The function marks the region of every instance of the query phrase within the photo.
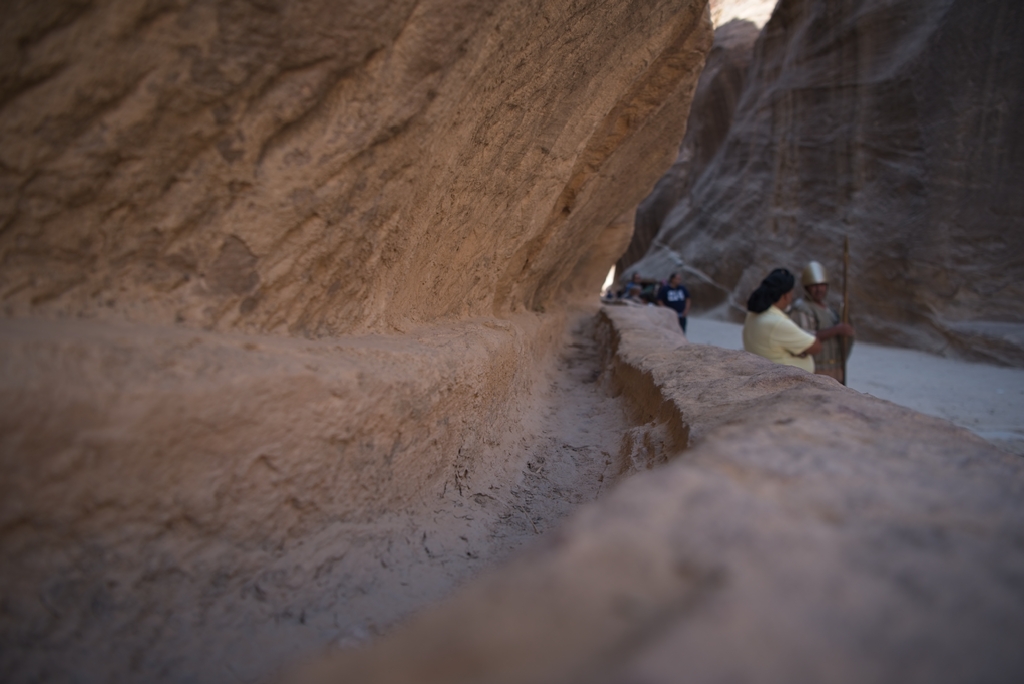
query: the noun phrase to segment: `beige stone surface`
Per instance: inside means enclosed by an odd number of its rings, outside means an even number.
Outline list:
[[[360,645],[552,528],[570,511],[610,487],[619,476],[664,459],[642,445],[645,435],[598,380],[604,367],[593,332],[593,308],[569,312],[567,335],[562,336],[563,315],[525,316],[505,321],[424,328],[403,336],[366,335],[317,341],[98,322],[21,320],[0,325],[0,469],[0,556],[0,672],[4,681],[210,681],[263,679],[275,668],[301,660],[328,646]]]
[[[575,1],[424,0],[418,1],[57,0],[6,6],[0,24],[0,565],[0,679],[7,681],[249,681],[326,644],[363,642],[517,548],[650,455],[639,448],[620,451],[621,435],[633,427],[594,380],[601,367],[592,343],[564,337],[569,303],[595,290],[629,238],[625,219],[670,161],[693,90],[712,38],[705,0]]]
[[[2,199],[0,210],[0,298],[7,316],[64,315],[310,335],[400,330],[407,324],[543,309],[560,300],[562,288],[601,231],[641,198],[672,158],[670,140],[681,138],[685,111],[711,37],[706,1],[566,2],[459,0],[326,2],[142,2],[69,3],[21,4],[4,17],[0,104]]]
[[[740,352],[684,342],[667,313],[654,308],[608,307],[601,322],[615,381],[640,418],[688,435],[689,448],[662,467],[627,479],[605,498],[580,510],[543,546],[479,580],[450,600],[365,650],[345,652],[293,678],[300,682],[710,682],[733,681],[784,682],[1014,682],[1024,675],[1020,636],[1024,631],[1024,508],[1024,460],[999,450],[959,427],[844,388],[833,381]]]
[[[1024,365],[1024,193],[1024,147],[1017,122],[1024,113],[1024,96],[1019,86],[1024,72],[1024,15],[1017,1],[918,0],[834,2],[830,0],[782,0],[761,35],[730,131],[714,160],[687,182],[692,189],[663,216],[659,242],[637,266],[659,278],[682,262],[690,269],[697,310],[742,307],[750,293],[771,269],[782,265],[798,272],[809,259],[819,260],[839,276],[844,236],[851,240],[851,296],[854,321],[863,339],[1000,364]]]
[[[942,681],[1019,679],[1022,602],[1021,462],[946,424],[738,354],[688,345],[668,312],[621,307],[598,318],[568,305],[594,292],[627,241],[629,213],[672,161],[711,36],[711,11],[703,0],[423,0],[419,1],[57,0],[7,7],[0,23],[0,582],[0,680],[14,682],[211,682],[264,680],[277,667],[338,646],[340,661],[316,661],[329,678],[353,681],[677,681],[683,666],[694,680]],[[540,544],[441,606],[430,606],[541,535]]]
[[[316,341],[99,322],[18,320],[1,325],[0,414],[0,548],[2,666],[5,681],[221,681],[223,677],[265,675],[268,667],[336,639],[365,637],[422,602],[436,598],[479,564],[470,559],[452,574],[430,568],[426,550],[451,541],[430,523],[431,503],[450,518],[460,486],[508,485],[523,466],[527,450],[512,450],[508,439],[531,394],[540,366],[560,335],[557,316],[548,321],[517,320],[422,329],[408,336],[353,336]],[[400,583],[418,565],[422,576],[408,596]],[[388,563],[402,567],[403,577],[387,571]]]

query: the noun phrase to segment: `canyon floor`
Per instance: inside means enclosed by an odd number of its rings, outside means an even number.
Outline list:
[[[357,647],[384,634],[416,612],[439,601],[480,572],[500,564],[517,551],[534,543],[580,505],[594,500],[630,468],[638,466],[622,448],[623,437],[632,427],[620,398],[613,397],[607,385],[600,349],[594,335],[595,307],[569,312],[562,349],[538,370],[531,399],[518,419],[521,429],[498,447],[502,453],[498,468],[477,471],[468,481],[459,472],[436,501],[384,516],[353,531],[338,548],[335,596],[303,621],[318,631],[316,636],[293,622],[272,638],[260,640],[260,650],[238,644],[237,657],[226,658],[226,670],[239,681],[255,680],[270,667],[310,657],[309,646],[317,644],[343,649]],[[338,544],[325,538],[317,543]]]
[[[956,360],[909,349],[887,347],[857,341],[849,361],[850,388],[946,420],[970,430],[999,447],[1024,456],[1024,370]],[[742,350],[742,325],[691,316],[688,323],[688,337],[691,342]]]
[[[513,477],[507,479],[508,471],[477,474],[472,482],[461,481],[459,473],[434,506],[378,523],[372,552],[365,554],[374,577],[373,590],[349,606],[346,631],[335,641],[340,645],[354,644],[385,629],[386,625],[417,606],[439,599],[462,581],[534,541],[581,504],[594,500],[626,469],[620,451],[623,434],[631,427],[621,401],[612,397],[603,380],[602,358],[593,333],[593,310],[570,313],[563,349],[542,368],[534,386],[534,402],[520,418],[521,431],[501,446],[505,463],[512,466]]]
[[[472,448],[484,453],[459,454],[444,487],[425,487],[403,506],[314,526],[311,532],[288,535],[284,548],[250,552],[244,565],[236,548],[219,543],[225,532],[210,532],[194,542],[167,541],[164,551],[140,551],[128,524],[110,525],[103,543],[109,547],[99,564],[112,583],[110,605],[99,613],[90,600],[88,568],[73,558],[63,580],[47,580],[40,595],[50,611],[31,625],[17,624],[5,613],[0,642],[16,638],[23,648],[0,654],[0,679],[23,681],[82,677],[92,681],[255,681],[329,647],[355,647],[385,633],[412,614],[448,596],[463,583],[537,541],[577,507],[598,497],[635,462],[636,455],[623,447],[623,435],[635,433],[620,399],[611,396],[594,332],[596,305],[565,314],[564,338],[555,351],[536,361],[528,392],[492,421],[509,427]],[[126,376],[149,393],[130,402],[167,416],[179,432],[200,429],[158,401],[169,377],[188,374],[180,367],[159,371],[152,357],[204,368],[215,382],[259,369],[272,373],[278,387],[296,376],[274,365],[295,360],[294,342],[259,338],[259,345],[231,337],[163,331],[150,341],[151,330],[121,325],[114,333],[88,323],[25,321],[0,328],[0,337],[17,350],[49,349],[41,340],[77,340],[82,348],[67,354],[103,358],[107,375]],[[113,567],[112,557],[163,557],[182,581],[175,583],[149,581]],[[21,539],[24,558],[37,558],[45,546],[40,531]],[[330,381],[327,361],[301,356],[316,380]],[[209,586],[202,569],[213,564],[225,565],[222,579]],[[252,365],[247,358],[260,345],[279,351]],[[75,396],[76,381],[68,375],[61,396]],[[27,379],[12,391],[20,398],[32,383]],[[306,342],[304,348],[330,353],[320,342]],[[35,586],[26,571],[16,577],[30,589]],[[40,362],[43,370],[61,367],[45,358]],[[273,409],[245,405],[255,413]],[[238,524],[253,526],[261,523],[242,519]],[[142,367],[156,373],[149,381]],[[53,524],[61,535],[67,524]],[[136,462],[145,454],[130,451]]]

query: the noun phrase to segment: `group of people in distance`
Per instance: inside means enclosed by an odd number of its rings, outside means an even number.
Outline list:
[[[844,361],[849,352],[855,332],[851,325],[841,322],[840,313],[826,302],[829,286],[827,272],[819,262],[811,261],[804,269],[800,277],[807,298],[795,300],[795,277],[785,268],[774,269],[750,296],[747,303],[748,311],[743,331],[744,349],[780,364],[795,366],[810,372],[829,376],[845,384]],[[849,338],[845,345],[843,338]]]
[[[682,332],[686,333],[687,318],[691,301],[689,292],[682,284],[681,273],[672,273],[667,281],[663,282],[645,279],[638,272],[634,272],[623,288],[614,295],[609,294],[607,300],[623,304],[664,306],[675,311]]]
[[[840,312],[827,302],[829,287],[827,271],[819,262],[812,261],[802,270],[801,281],[806,297],[797,299],[795,276],[785,268],[774,269],[750,296],[747,303],[747,314],[743,330],[743,344],[745,350],[781,364],[795,366],[810,372],[829,376],[845,384],[845,358],[849,353],[855,332],[851,325],[841,322]],[[667,307],[675,311],[681,328],[685,334],[691,299],[679,273],[673,273],[666,283],[645,279],[636,271],[616,295],[608,295],[609,300],[626,305],[654,305]]]

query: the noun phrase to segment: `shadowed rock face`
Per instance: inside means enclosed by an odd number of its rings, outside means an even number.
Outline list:
[[[7,10],[1,30],[0,131],[1,297],[6,315],[71,315],[310,334],[392,329],[411,322],[548,308],[601,230],[639,199],[671,158],[664,141],[680,138],[684,121],[674,114],[685,109],[707,47],[706,2],[504,3],[490,0],[367,2],[180,2],[52,2]]]
[[[707,167],[683,171],[691,188],[662,219],[659,239],[671,249],[653,248],[638,266],[653,275],[671,269],[678,257],[720,286],[703,288],[694,305],[709,310],[727,299],[740,306],[768,270],[781,264],[797,271],[808,259],[820,259],[838,278],[843,236],[851,238],[851,300],[857,329],[869,339],[1011,364],[1024,364],[1024,230],[1024,196],[1017,190],[1024,182],[1024,139],[1017,122],[1024,114],[1024,94],[1018,86],[1024,76],[1024,14],[1012,0],[978,3],[961,0],[875,2],[868,0],[782,0],[757,43],[744,92],[729,134],[714,160]]]
[[[667,217],[688,194],[693,184],[715,156],[730,130],[733,116],[744,86],[754,44],[759,34],[759,27],[751,21],[735,19],[716,29],[713,45],[698,83],[684,139],[673,167],[659,180],[654,190],[638,207],[635,216],[635,230],[628,248],[617,263],[618,273],[625,274],[630,265],[640,260],[647,252]]]

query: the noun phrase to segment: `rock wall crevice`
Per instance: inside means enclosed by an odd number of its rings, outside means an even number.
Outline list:
[[[630,473],[664,464],[670,458],[686,449],[690,442],[690,426],[673,401],[663,393],[655,369],[638,367],[633,361],[635,343],[631,340],[621,340],[622,328],[614,324],[614,319],[602,310],[598,317],[597,332],[612,391],[623,397],[631,409],[631,417],[636,426],[623,436],[622,451],[624,465]],[[659,334],[653,343],[662,351],[676,350],[688,343],[679,331],[677,318],[669,312],[660,310],[647,314],[657,319],[660,326],[651,328]],[[615,315],[628,317],[632,314],[627,311]]]

